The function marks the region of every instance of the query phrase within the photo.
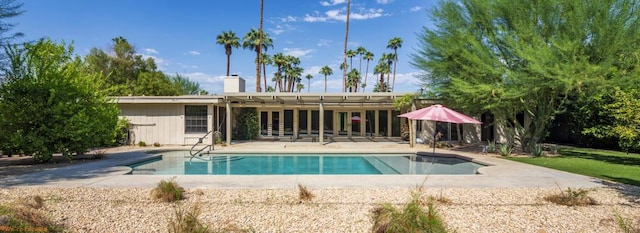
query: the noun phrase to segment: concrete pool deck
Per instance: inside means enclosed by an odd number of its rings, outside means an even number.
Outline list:
[[[225,189],[248,188],[265,188],[269,189],[296,188],[298,183],[314,188],[408,188],[423,184],[428,187],[451,188],[488,188],[533,187],[547,188],[554,187],[604,187],[600,179],[511,161],[479,153],[475,153],[436,149],[436,153],[455,154],[470,158],[475,162],[491,165],[479,169],[480,175],[261,175],[125,175],[131,169],[123,165],[154,157],[143,150],[161,150],[190,149],[187,147],[141,148],[119,148],[120,152],[113,150],[104,159],[93,162],[67,166],[29,174],[0,178],[0,187],[26,187],[30,186],[47,187],[90,187],[107,188],[154,187],[160,180],[175,177],[177,182],[185,188],[220,188]],[[370,142],[364,141],[332,142],[321,146],[317,143],[305,142],[259,142],[242,142],[222,147],[216,147],[215,151],[227,152],[306,153],[320,152],[325,153],[400,153],[431,152],[432,148],[422,145],[411,148],[406,144],[395,142]]]

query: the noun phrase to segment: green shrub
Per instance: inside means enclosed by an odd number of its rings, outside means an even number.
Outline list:
[[[167,202],[172,202],[177,201],[183,199],[184,189],[177,184],[175,177],[168,180],[164,180],[160,181],[158,185],[151,191],[151,195],[152,199]]]
[[[162,145],[158,142],[154,142],[153,145],[155,147],[159,147]]]
[[[306,187],[301,184],[298,184],[299,192],[299,201],[300,203],[304,201],[306,202],[310,202],[315,196],[314,194],[309,191]]]
[[[507,144],[501,144],[498,151],[501,156],[510,156],[514,148]]]
[[[443,222],[436,210],[434,205],[430,202],[426,203],[426,211],[423,205],[425,204],[421,201],[420,196],[414,193],[410,202],[406,204],[402,210],[399,209],[388,203],[378,205],[371,211],[373,224],[372,232],[378,233],[391,232],[397,233],[410,232],[435,232],[433,233],[447,232]]]
[[[569,188],[565,191],[561,191],[558,193],[554,194],[544,197],[545,200],[556,204],[570,206],[594,205],[598,204],[595,200],[587,195],[589,191],[585,189],[578,189],[574,190],[574,189]]]
[[[496,141],[488,141],[487,149],[487,153],[495,153],[497,150],[497,146],[495,142]]]
[[[535,157],[539,157],[543,155],[544,151],[542,145],[538,144],[537,143],[534,147],[532,152]]]
[[[138,146],[142,147],[146,147],[147,146],[146,143],[147,142],[141,141],[139,143],[138,141]]]

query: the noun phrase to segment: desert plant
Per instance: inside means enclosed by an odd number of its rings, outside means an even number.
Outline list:
[[[570,206],[594,205],[598,204],[595,200],[587,195],[590,190],[582,189],[575,189],[567,188],[566,192],[562,190],[558,193],[550,195],[544,197],[545,200],[556,204]]]
[[[495,141],[488,141],[487,149],[487,153],[495,153],[497,149],[497,146]]]
[[[299,194],[299,202],[302,203],[303,201],[306,202],[310,202],[316,196],[312,193],[306,188],[307,187],[301,184],[298,184]]]
[[[173,208],[173,216],[169,218],[168,227],[168,231],[172,233],[188,233],[211,232],[208,226],[202,223],[199,219],[201,212],[201,206],[199,202],[190,204],[186,203],[182,204],[178,202]]]
[[[28,198],[26,201],[24,201],[23,205],[35,209],[39,209],[44,208],[44,200],[41,196],[37,195],[30,199],[32,200],[30,202]]]
[[[436,210],[434,205],[430,202],[426,204],[426,212],[419,195],[413,194],[410,202],[406,204],[402,210],[399,209],[388,203],[378,205],[371,211],[373,224],[372,232],[378,233],[389,232],[447,232],[443,222]]]
[[[633,219],[626,219],[620,215],[616,213],[616,221],[621,231],[625,233],[640,233],[640,225],[634,224],[634,223]]]
[[[183,188],[179,186],[175,180],[175,177],[168,180],[161,180],[157,186],[151,191],[151,195],[152,199],[167,202],[172,202],[180,200],[183,198],[184,190]]]
[[[101,159],[105,158],[106,154],[106,150],[96,150],[89,153],[91,154],[91,158],[94,159],[98,160]]]
[[[507,144],[501,144],[498,151],[501,156],[510,156],[514,148]]]
[[[532,152],[535,157],[539,157],[543,155],[544,152],[543,147],[542,145],[538,144],[537,143],[534,147]]]
[[[147,147],[146,142],[142,141],[139,141],[138,144],[138,146],[142,147],[146,147],[146,145]]]
[[[153,145],[155,147],[159,147],[162,145],[158,142],[154,142]]]

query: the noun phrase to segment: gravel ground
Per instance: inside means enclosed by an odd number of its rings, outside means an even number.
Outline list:
[[[424,196],[446,197],[452,203],[436,205],[449,229],[456,232],[621,232],[615,220],[616,214],[634,220],[636,225],[640,227],[640,188],[631,186],[619,186],[624,187],[624,193],[615,188],[592,188],[588,195],[600,204],[592,206],[570,207],[553,204],[542,199],[548,195],[558,193],[561,189],[517,188],[485,188],[463,189],[445,188],[441,189],[425,188]],[[199,219],[216,229],[233,226],[260,232],[367,232],[371,229],[370,210],[378,203],[403,204],[410,198],[411,189],[332,189],[310,190],[316,197],[311,203],[300,203],[297,198],[298,190],[292,189],[189,189],[183,205],[200,205],[202,212]],[[149,200],[150,189],[136,188],[109,189],[103,188],[10,188],[0,190],[1,203],[5,205],[17,205],[20,201],[29,200],[38,195],[44,198],[44,209],[56,223],[63,224],[69,232],[167,232],[169,219],[173,218],[175,208],[174,204],[161,203]]]

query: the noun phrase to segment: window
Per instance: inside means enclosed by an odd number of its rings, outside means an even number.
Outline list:
[[[188,104],[185,108],[185,133],[205,133],[208,131],[208,127],[207,105],[195,105],[189,106]]]

